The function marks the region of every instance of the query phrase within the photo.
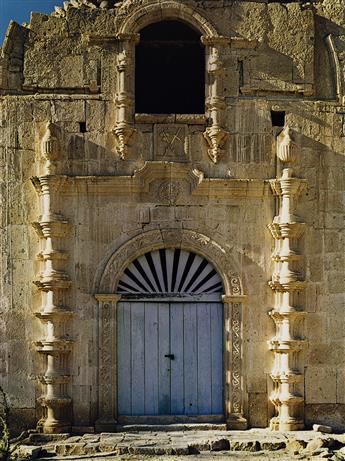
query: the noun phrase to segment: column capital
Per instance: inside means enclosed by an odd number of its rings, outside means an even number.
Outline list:
[[[136,33],[127,33],[121,32],[117,34],[116,37],[119,41],[124,41],[136,43],[139,43],[140,39],[140,34]]]
[[[102,303],[110,302],[111,303],[117,303],[121,299],[121,295],[115,294],[95,294],[94,296],[96,300]]]
[[[220,36],[214,35],[216,36],[210,36],[205,35],[201,36],[201,41],[203,45],[210,46],[226,46],[230,44],[231,38],[229,37],[224,36]]]

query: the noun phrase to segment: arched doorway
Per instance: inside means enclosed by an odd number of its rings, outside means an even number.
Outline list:
[[[118,424],[129,423],[149,423],[149,419],[162,423],[181,420],[191,422],[192,418],[200,422],[225,420],[230,429],[243,429],[247,427],[246,412],[246,391],[243,376],[244,351],[243,342],[243,310],[246,297],[243,292],[242,281],[239,275],[239,263],[235,254],[211,237],[192,230],[182,229],[155,229],[140,234],[124,243],[117,242],[114,250],[110,252],[100,270],[95,281],[95,296],[97,303],[98,333],[98,385],[97,389],[98,411],[95,427],[97,431],[115,431]],[[222,346],[222,368],[221,390],[223,414],[204,413],[203,409],[197,414],[191,415],[186,412],[179,415],[145,415],[141,412],[136,415],[119,415],[120,406],[119,389],[118,336],[119,308],[122,302],[133,303],[158,302],[160,295],[163,304],[174,303],[174,309],[177,303],[186,304],[188,296],[200,307],[207,302],[214,306],[221,303],[222,321],[221,342]],[[146,254],[151,256],[161,287],[160,291],[147,259]],[[130,391],[141,388],[144,383],[141,377]],[[203,280],[209,271],[215,271],[215,279]],[[143,275],[139,279],[139,272],[144,272],[154,288],[152,288]],[[134,275],[145,289],[132,280]],[[165,265],[169,270],[162,269],[157,273],[158,268]],[[129,326],[121,330],[130,332]],[[132,288],[125,287],[125,283]],[[180,257],[177,255],[180,248]]]
[[[203,257],[193,252],[175,248],[164,248],[146,253],[133,261],[125,270],[118,283],[117,292],[122,296],[117,308],[117,352],[118,416],[119,422],[130,422],[139,416],[179,420],[220,420],[224,419],[223,374],[223,305],[221,298],[223,291],[223,283],[215,268]]]

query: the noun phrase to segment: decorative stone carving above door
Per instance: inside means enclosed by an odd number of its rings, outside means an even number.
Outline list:
[[[178,124],[156,124],[154,130],[154,160],[173,161],[188,161],[189,147],[188,130],[186,125]]]

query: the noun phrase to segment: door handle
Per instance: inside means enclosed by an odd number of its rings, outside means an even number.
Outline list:
[[[170,359],[172,360],[176,359],[175,358],[174,354],[165,354],[165,357]]]

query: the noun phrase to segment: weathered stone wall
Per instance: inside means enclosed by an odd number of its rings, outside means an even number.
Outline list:
[[[154,118],[138,121],[128,158],[121,161],[115,151],[115,141],[112,133],[116,120],[115,94],[117,90],[116,64],[120,45],[111,38],[117,33],[120,22],[116,10],[69,9],[65,18],[33,14],[29,30],[15,25],[11,26],[0,62],[1,252],[0,382],[8,392],[22,426],[34,426],[42,413],[35,400],[44,392],[37,376],[44,372],[44,358],[35,351],[35,342],[44,337],[44,326],[32,315],[41,308],[41,294],[33,284],[41,268],[36,256],[42,248],[32,225],[41,213],[37,194],[29,178],[41,174],[40,144],[47,120],[53,122],[60,145],[58,174],[90,177],[87,181],[70,179],[58,203],[58,210],[69,222],[71,231],[62,248],[69,256],[64,268],[73,282],[66,301],[76,315],[67,333],[74,343],[69,369],[71,376],[68,393],[73,397],[73,426],[93,426],[98,413],[97,364],[97,303],[93,295],[97,290],[97,279],[111,254],[123,244],[143,232],[154,229],[179,228],[194,230],[213,238],[236,255],[248,300],[244,313],[244,388],[247,396],[246,415],[251,426],[266,427],[274,409],[268,399],[271,388],[272,355],[266,342],[274,336],[274,324],[267,314],[272,307],[273,297],[267,283],[273,272],[271,257],[273,241],[267,227],[275,214],[274,199],[265,180],[274,178],[282,168],[275,156],[275,133],[271,121],[271,110],[286,112],[286,121],[293,130],[297,146],[296,176],[308,180],[308,192],[300,198],[297,213],[308,226],[301,245],[307,286],[302,308],[306,311],[304,333],[306,341],[301,361],[305,369],[305,424],[317,422],[344,428],[345,407],[344,342],[344,221],[345,207],[344,124],[345,107],[342,93],[344,74],[345,1],[324,0],[309,8],[296,3],[287,4],[252,2],[198,2],[198,7],[224,36],[240,36],[252,45],[246,48],[230,47],[224,53],[226,111],[225,128],[230,134],[222,160],[217,165],[209,161],[202,124],[171,122],[172,130],[182,127],[189,145],[165,159],[157,145],[159,131],[165,124]],[[96,176],[135,176],[147,161],[174,161],[177,155],[193,169],[201,170],[206,177],[230,180],[261,180],[261,192],[255,195],[214,193],[210,190],[199,194],[186,179],[174,181],[182,188],[175,201],[166,200],[159,195],[159,184],[172,179],[169,169],[158,178],[147,179],[145,187],[131,192],[105,191]],[[333,48],[325,38],[333,34]],[[86,123],[86,133],[81,133],[81,123]]]

